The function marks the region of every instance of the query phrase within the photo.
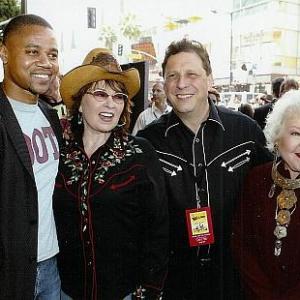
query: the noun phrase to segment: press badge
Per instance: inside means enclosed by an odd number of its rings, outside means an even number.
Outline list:
[[[197,246],[206,245],[214,243],[214,238],[212,222],[211,213],[210,207],[200,207],[202,208],[190,209],[186,210],[186,217],[189,240],[190,247]]]

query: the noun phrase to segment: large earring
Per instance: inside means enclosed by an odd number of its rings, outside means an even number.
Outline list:
[[[277,168],[276,164],[279,157],[279,148],[277,143],[275,143],[273,149],[274,149],[273,153],[274,151],[273,163],[272,168],[272,172],[274,172],[278,169]],[[275,192],[276,186],[276,185],[274,182],[271,186],[270,191],[269,189],[268,197],[271,198],[273,197]]]
[[[118,128],[120,128],[126,125],[126,121],[122,121],[124,122],[120,124],[119,123],[115,126]]]
[[[276,165],[278,159],[280,155],[279,154],[279,147],[277,143],[275,143],[274,146],[274,154],[273,165]]]
[[[78,113],[77,118],[77,124],[80,125],[81,125],[83,121],[82,115],[79,111]]]
[[[126,125],[126,119],[123,113],[119,120],[119,122],[120,122],[122,123],[118,123],[116,126],[116,128],[120,128]]]

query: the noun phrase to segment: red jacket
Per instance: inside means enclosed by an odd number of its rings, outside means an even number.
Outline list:
[[[272,163],[267,163],[252,170],[247,177],[245,182],[239,209],[234,219],[232,244],[233,248],[233,252],[239,266],[245,288],[246,298],[253,300],[257,299],[270,300],[300,300],[300,208],[297,206],[291,217],[291,221],[287,229],[287,236],[281,239],[283,244],[280,256],[274,256],[274,245],[276,238],[273,232],[275,228],[276,224],[275,216],[277,195],[281,192],[281,188],[277,186],[273,197],[269,199],[268,194],[273,183],[271,176]],[[284,170],[280,163],[279,170],[282,175],[289,177],[288,172]],[[295,191],[298,200],[300,196],[300,188]]]

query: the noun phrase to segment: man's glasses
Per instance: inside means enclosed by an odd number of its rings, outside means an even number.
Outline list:
[[[98,90],[90,91],[86,92],[86,94],[89,94],[94,96],[95,100],[102,102],[106,101],[109,98],[107,97],[111,97],[116,104],[120,104],[125,103],[128,99],[128,95],[125,94],[120,92],[113,94],[109,94],[104,90],[96,89]]]

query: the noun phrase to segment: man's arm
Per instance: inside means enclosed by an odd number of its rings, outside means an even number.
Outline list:
[[[147,155],[146,160],[146,170],[148,179],[150,184],[142,190],[140,198],[142,208],[145,213],[145,222],[141,260],[141,284],[145,289],[146,299],[157,299],[163,288],[165,279],[167,272],[169,233],[169,224],[167,199],[165,189],[164,178],[158,158],[153,148],[148,142],[144,140],[143,145],[144,151]]]

